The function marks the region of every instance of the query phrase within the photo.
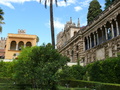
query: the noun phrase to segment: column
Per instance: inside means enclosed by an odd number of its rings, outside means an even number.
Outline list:
[[[111,28],[112,34],[112,38],[114,38],[114,35],[113,24],[111,20]]]
[[[99,45],[99,41],[98,32],[96,30],[97,38],[97,45]]]
[[[87,41],[87,49],[89,49],[89,42],[88,37],[86,37]]]
[[[116,24],[117,36],[119,35],[119,31],[118,24],[117,20],[115,19]]]
[[[89,36],[90,38],[90,48],[92,48],[91,41],[91,36]]]
[[[101,27],[102,37],[102,43],[104,42],[103,39],[104,41],[103,36],[103,31]]]
[[[104,26],[105,30],[106,40],[108,40],[108,35],[106,26]]]
[[[86,50],[85,39],[83,41],[83,51],[85,51]]]
[[[26,47],[26,44],[24,44],[24,47]]]
[[[96,40],[95,33],[93,33],[94,37],[94,46],[96,46]]]
[[[16,44],[16,50],[18,50],[18,44]]]

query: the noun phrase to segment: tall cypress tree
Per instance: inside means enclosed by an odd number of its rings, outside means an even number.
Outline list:
[[[87,19],[88,25],[92,20],[93,22],[94,18],[102,12],[101,6],[97,0],[92,0],[90,3],[88,10]]]
[[[109,7],[112,3],[113,2],[116,0],[105,0],[105,9]]]

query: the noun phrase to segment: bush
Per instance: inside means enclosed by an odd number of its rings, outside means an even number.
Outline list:
[[[67,61],[69,61],[70,60],[66,57],[61,55],[57,50],[53,49],[52,45],[48,44],[48,45],[37,46],[33,47],[27,47],[23,49],[22,50],[19,56],[18,55],[18,60],[13,61],[17,64],[15,64],[14,72],[15,70],[14,76],[14,80],[15,78],[16,83],[21,85],[24,84],[28,84],[32,85],[33,88],[39,88],[43,90],[46,90],[50,89],[54,90],[54,88],[56,88],[57,81],[56,72],[65,65],[66,65]]]
[[[97,61],[86,66],[87,68],[88,76],[89,76],[91,81],[96,81],[108,83],[120,83],[120,76],[119,78],[120,74],[120,71],[119,73],[120,69],[120,57],[115,57],[111,58],[107,58],[106,60],[102,61]]]
[[[63,68],[62,69],[62,70],[58,72],[59,78],[60,79],[65,79],[63,80],[68,79],[72,79],[79,80],[83,80],[83,76],[85,73],[85,68],[79,65],[74,65],[70,67],[68,66],[67,66]]]

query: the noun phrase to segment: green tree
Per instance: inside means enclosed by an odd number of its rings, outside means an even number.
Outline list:
[[[99,15],[102,11],[101,6],[97,0],[92,0],[90,3],[88,10],[87,19],[88,24],[93,21],[95,17]]]
[[[45,9],[47,6],[47,2],[50,3],[50,20],[51,32],[51,36],[53,48],[55,49],[55,43],[54,30],[54,22],[53,9],[53,2],[54,0],[44,0],[45,2]],[[57,7],[57,0],[55,0],[55,1]],[[40,0],[40,2],[41,4],[41,0]],[[67,1],[65,0],[64,0],[65,2]]]
[[[109,7],[112,3],[113,2],[116,0],[105,0],[105,9]]]
[[[18,57],[18,60],[14,60],[16,61],[15,70],[14,78],[16,81],[16,83],[23,84],[32,84],[33,87],[38,87],[42,90],[55,90],[54,87],[55,89],[56,81],[57,81],[56,72],[66,64],[69,59],[66,57],[61,55],[57,50],[53,49],[52,45],[51,44],[47,44],[47,45],[31,47],[31,48],[29,47],[22,49],[22,51]]]
[[[1,24],[3,24],[5,23],[1,21],[5,19],[3,18],[4,12],[3,11],[0,7],[0,32],[2,32],[2,28]]]
[[[37,39],[36,41],[38,44],[39,40],[39,37],[37,35]]]
[[[58,73],[60,81],[61,80],[65,80],[69,79],[70,81],[70,79],[83,80],[83,76],[85,75],[85,68],[79,65],[74,65],[70,67],[69,66],[65,67],[60,71]]]

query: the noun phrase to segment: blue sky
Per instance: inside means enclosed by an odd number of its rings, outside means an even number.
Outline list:
[[[49,4],[46,10],[44,6],[44,0],[43,1],[40,5],[39,0],[0,0],[0,6],[3,10],[5,14],[4,15],[4,20],[5,24],[3,26],[2,24],[3,30],[1,34],[0,32],[0,37],[7,37],[7,34],[10,33],[15,33],[15,35],[18,31],[18,29],[25,29],[27,34],[37,35],[40,39],[39,43],[37,44],[40,45],[44,43],[46,44],[50,42],[51,42],[51,36],[49,20]],[[58,6],[57,8],[54,4],[54,16],[55,32],[55,36],[64,28],[64,24],[71,19],[69,18],[72,17],[73,22],[77,23],[78,18],[80,18],[80,25],[83,26],[87,24],[87,14],[90,1],[93,1],[91,0],[67,0],[67,4],[65,4],[63,0],[58,0]],[[103,10],[104,6],[105,0],[98,0],[102,7]]]

